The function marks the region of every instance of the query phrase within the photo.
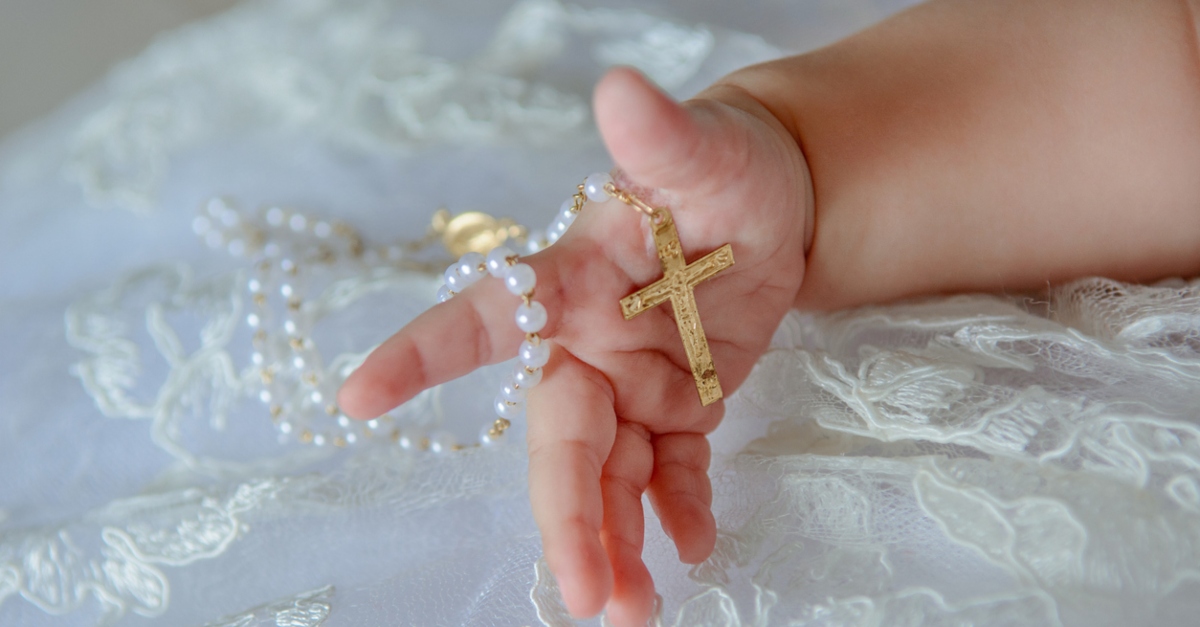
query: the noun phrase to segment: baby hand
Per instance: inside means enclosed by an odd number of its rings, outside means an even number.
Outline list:
[[[723,417],[723,403],[702,407],[672,312],[662,305],[626,322],[618,303],[623,297],[659,279],[663,271],[649,242],[646,218],[619,202],[587,203],[570,231],[552,247],[524,260],[537,271],[537,298],[550,313],[543,334],[553,345],[542,383],[531,392],[527,401],[530,495],[546,558],[572,614],[585,617],[606,607],[613,625],[644,625],[654,608],[654,585],[641,557],[643,538],[642,495],[645,491],[684,563],[699,563],[711,555],[716,535],[708,470],[710,451],[706,437]],[[727,395],[741,385],[795,299],[804,273],[806,229],[811,229],[811,188],[804,159],[795,141],[762,105],[737,88],[718,85],[680,106],[630,69],[615,69],[602,79],[595,93],[596,121],[619,171],[618,185],[635,192],[651,206],[671,209],[688,262],[730,243],[737,264],[696,287],[695,299],[721,383]],[[512,358],[524,337],[512,322],[514,299],[498,281],[483,281],[423,314],[379,347],[346,382],[339,396],[340,407],[356,417],[372,418],[413,397],[425,388],[459,377],[478,367]]]

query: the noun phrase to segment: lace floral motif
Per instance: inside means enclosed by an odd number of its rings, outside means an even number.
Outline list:
[[[318,627],[324,624],[332,609],[331,600],[335,590],[333,586],[324,587],[288,597],[250,609],[236,615],[220,619],[214,622],[206,623],[201,627]]]
[[[953,622],[980,611],[997,623],[1044,624],[1077,623],[1083,615],[1100,624],[1136,621],[1135,609],[1163,604],[1183,583],[1200,579],[1196,503],[1200,442],[1197,420],[1200,356],[1195,349],[1197,283],[1134,287],[1095,278],[1068,284],[1023,307],[992,297],[959,297],[813,317],[792,316],[780,331],[775,349],[760,363],[742,398],[778,418],[770,437],[749,447],[727,479],[745,490],[771,476],[777,491],[737,499],[760,504],[751,511],[735,508],[739,516],[712,560],[693,575],[716,590],[726,590],[730,568],[758,568],[754,580],[771,603],[733,610],[745,625],[782,612],[824,624],[904,623],[908,615]],[[944,591],[959,587],[946,578],[903,577],[906,546],[931,554],[969,550],[984,561],[970,581],[1011,581],[984,593],[951,599]],[[780,587],[780,573],[804,563],[820,566]],[[907,591],[894,586],[900,581],[929,585]],[[800,600],[824,595],[843,600],[833,603]],[[1114,613],[1104,618],[1093,615],[1100,605]],[[783,601],[785,589],[805,591]]]
[[[855,597],[831,600],[827,603],[814,606],[805,618],[805,624],[820,627],[840,625],[896,625],[949,626],[983,624],[1044,625],[1060,625],[1051,599],[1038,593],[1006,595],[994,598],[975,599],[965,603],[948,604],[937,591],[926,588],[909,588],[879,598]]]
[[[232,407],[258,388],[258,369],[249,363],[237,365],[230,351],[238,351],[239,343],[232,343],[243,311],[243,273],[237,272],[196,283],[186,265],[160,266],[130,274],[111,287],[74,304],[67,312],[67,340],[88,354],[73,370],[105,416],[152,421],[151,436],[157,445],[192,468],[217,476],[238,476],[300,467],[324,454],[306,450],[275,459],[266,458],[253,462],[237,462],[195,452],[188,447],[185,424],[199,415],[207,417],[210,428],[223,431]],[[346,268],[311,305],[315,321],[339,312],[366,296],[389,291],[418,304],[427,302],[435,279],[418,273],[382,266],[346,276]],[[150,356],[143,355],[142,345],[151,344],[166,363],[165,378],[156,391],[146,380],[164,376],[154,370]],[[359,363],[370,346],[362,350],[333,357],[333,365]],[[138,332],[133,320],[145,319],[145,336]],[[432,420],[428,414],[418,418]]]
[[[112,622],[131,611],[142,616],[157,616],[167,609],[170,593],[169,581],[160,566],[178,567],[221,555],[241,534],[239,514],[256,508],[279,489],[278,481],[241,485],[228,495],[194,488],[161,496],[141,497],[117,502],[93,514],[78,528],[58,528],[0,535],[0,602],[13,593],[51,614],[74,612],[90,597],[101,603],[102,623]],[[99,539],[99,550],[87,551],[75,539],[93,534],[89,544]]]
[[[538,143],[591,134],[584,84],[564,88],[539,75],[577,38],[593,41],[592,58],[601,65],[619,63],[638,66],[667,89],[677,89],[695,73],[714,47],[714,36],[707,28],[678,25],[634,10],[586,9],[565,6],[553,0],[525,0],[513,7],[488,45],[473,59],[456,62],[430,54],[413,8],[390,0],[258,0],[209,21],[186,27],[121,67],[111,78],[112,102],[86,119],[75,141],[72,170],[94,201],[145,210],[151,206],[171,155],[206,141],[248,133],[316,137],[377,152],[411,148],[432,143],[467,144],[510,137]]]
[[[547,563],[543,558],[537,561],[535,567],[536,578],[534,587],[530,590],[530,599],[537,611],[537,615],[543,624],[552,627],[569,627],[574,621],[561,599],[560,591]]]
[[[112,621],[130,611],[145,616],[157,616],[165,609],[169,592],[167,579],[159,569],[126,553],[105,540],[99,556],[89,558],[74,542],[70,533],[63,530],[46,535],[31,534],[19,539],[10,539],[0,544],[0,594],[0,602],[14,592],[47,613],[62,614],[76,610],[90,596],[101,602],[103,622]]]
[[[153,436],[159,445],[183,460],[198,461],[179,441],[179,419],[187,412],[210,416],[214,425],[220,427],[241,384],[226,348],[236,328],[242,304],[232,276],[196,286],[187,267],[176,265],[148,269],[126,277],[113,286],[73,305],[66,314],[66,337],[72,345],[92,355],[75,365],[74,371],[101,411],[109,417],[153,420]],[[157,390],[139,396],[138,391],[150,387],[139,381],[149,368],[142,362],[138,343],[132,337],[129,321],[121,317],[122,309],[130,307],[143,308],[147,333],[168,367],[167,381]],[[208,320],[187,343],[168,321],[169,315],[192,307]],[[198,342],[198,350],[188,352],[187,345]]]
[[[252,522],[262,523],[302,513],[330,515],[356,508],[384,507],[398,518],[456,502],[508,498],[518,494],[525,481],[520,473],[523,452],[515,446],[478,455],[464,455],[417,467],[412,456],[389,449],[367,449],[333,473],[282,477],[264,477],[213,488],[182,488],[155,495],[118,500],[68,526],[0,534],[0,605],[14,593],[50,614],[77,612],[89,598],[98,601],[103,611],[100,624],[110,624],[128,613],[157,617],[167,610],[170,599],[169,571],[220,557],[250,533]],[[333,589],[322,589],[250,610],[217,624],[256,625],[270,613],[284,625],[320,625],[329,612],[328,598]]]

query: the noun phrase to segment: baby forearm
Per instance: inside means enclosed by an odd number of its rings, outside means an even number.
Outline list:
[[[1032,288],[1091,273],[1132,281],[1200,272],[1200,78],[1193,11],[1180,0],[945,0],[926,3],[826,49],[742,70],[726,80],[752,94],[787,128],[804,152],[811,173],[815,203],[815,230],[805,278],[795,303],[804,308],[833,308],[933,292]]]

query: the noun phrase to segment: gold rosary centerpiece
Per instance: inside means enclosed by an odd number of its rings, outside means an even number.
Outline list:
[[[688,265],[685,259],[673,217],[667,208],[652,208],[633,195],[610,184],[606,188],[609,194],[648,216],[656,249],[664,275],[661,279],[623,298],[620,303],[624,319],[629,320],[665,302],[671,302],[676,322],[697,387],[702,405],[707,406],[721,399],[723,395],[694,296],[694,287],[735,264],[731,247],[728,243]]]
[[[471,211],[453,215],[446,209],[439,209],[433,216],[430,233],[440,238],[447,251],[457,257],[472,251],[484,254],[504,244],[515,241],[523,241],[527,234],[527,229],[510,218],[497,218],[483,212]]]

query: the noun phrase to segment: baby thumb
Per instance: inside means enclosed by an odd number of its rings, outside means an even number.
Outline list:
[[[685,107],[660,90],[643,75],[632,68],[621,67],[610,70],[597,84],[594,94],[594,107],[597,124],[605,144],[616,165],[637,184],[648,187],[672,190],[703,191],[698,188],[720,183],[710,177],[716,161],[712,152],[716,120],[705,110]]]

